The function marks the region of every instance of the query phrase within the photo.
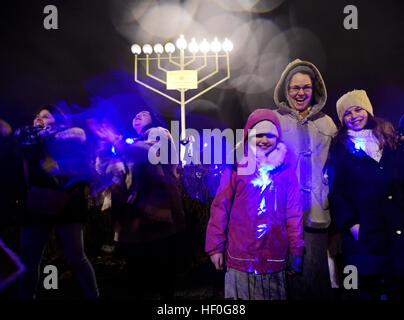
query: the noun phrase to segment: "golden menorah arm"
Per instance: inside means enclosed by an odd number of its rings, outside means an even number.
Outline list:
[[[225,77],[197,94],[191,98],[185,101],[185,105],[186,104],[190,102],[199,97],[208,91],[222,83],[230,78],[230,68],[229,57],[228,53],[226,57],[227,59],[227,73],[226,77]]]
[[[189,65],[195,61],[196,59],[196,55],[194,54],[191,60],[184,64],[184,68],[185,67]]]
[[[137,62],[137,57],[135,54],[135,64],[134,71],[135,79],[134,77],[135,82],[136,82],[153,91],[179,104],[181,104],[181,102],[180,101],[157,89],[156,89],[149,85],[139,80],[138,81]]]
[[[219,68],[218,63],[218,57],[216,54],[216,67],[215,71],[209,74],[203,78],[199,80],[198,79],[198,84],[199,84],[209,78],[218,73]]]
[[[162,92],[157,89],[156,89],[145,83],[135,78],[135,82],[136,82],[155,92],[175,102],[179,104],[181,104],[182,103],[178,100]]]
[[[172,59],[172,55],[170,52],[169,57],[169,62],[179,67],[181,67],[181,64],[176,62]]]
[[[200,67],[197,69],[195,70],[198,72],[207,66],[207,57],[208,56],[204,55],[204,64]]]
[[[181,104],[182,103],[178,100],[162,92],[157,89],[156,89],[149,85],[135,78],[135,82],[136,82],[155,92],[175,102],[179,104]]]
[[[157,64],[158,62],[158,69],[162,71],[166,72],[169,70],[165,69],[167,68],[161,67],[160,60],[161,62],[160,55],[158,55]]]
[[[166,85],[167,84],[166,81],[163,80],[151,74],[150,75],[149,68],[149,60],[147,55],[146,66],[146,75],[155,80]]]
[[[214,84],[197,94],[191,98],[185,101],[185,104],[187,104],[200,96],[213,88],[225,81],[229,79],[230,77],[230,75],[227,76]]]

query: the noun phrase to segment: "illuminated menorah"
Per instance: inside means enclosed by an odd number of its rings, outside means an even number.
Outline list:
[[[186,136],[185,115],[185,105],[230,78],[230,72],[229,53],[233,48],[232,42],[226,38],[224,42],[220,43],[216,37],[211,44],[205,38],[199,45],[194,39],[188,44],[182,34],[175,44],[179,50],[179,56],[174,57],[175,47],[173,43],[169,42],[164,45],[158,43],[152,47],[150,44],[146,44],[141,47],[137,44],[132,45],[131,50],[135,56],[134,69],[135,82],[136,82],[157,93],[181,105],[181,130],[180,157],[182,164],[185,156],[185,145],[189,142]],[[149,77],[166,86],[166,90],[177,90],[181,93],[179,100],[165,93],[138,79],[138,61],[145,61],[146,65],[146,75]],[[227,74],[222,78],[202,91],[189,98],[186,101],[185,92],[191,89],[197,89],[199,84],[214,76],[219,73],[219,58],[226,58]],[[150,61],[157,61],[157,69],[166,75],[165,80],[158,77],[150,73]],[[208,67],[208,62],[214,60],[216,65],[215,70],[200,79],[198,75],[204,68]],[[199,60],[203,63],[198,69],[184,69]],[[168,60],[168,65],[178,68],[175,70],[169,70],[161,65],[161,60]],[[192,55],[186,57],[185,52],[186,47]],[[142,58],[137,57],[143,52],[146,57]],[[154,50],[157,57],[150,57]],[[165,50],[168,56],[162,56]],[[223,50],[224,54],[218,54]],[[207,53],[212,52],[212,54]]]

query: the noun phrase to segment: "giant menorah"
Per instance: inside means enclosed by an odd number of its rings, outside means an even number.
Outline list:
[[[142,48],[137,44],[132,45],[131,50],[135,56],[134,69],[134,77],[136,82],[153,91],[181,105],[181,116],[180,157],[182,164],[185,156],[185,146],[189,141],[186,136],[185,115],[185,106],[192,101],[230,78],[230,70],[229,53],[233,47],[232,42],[227,39],[221,44],[216,37],[211,44],[205,38],[199,45],[194,39],[188,44],[182,34],[175,44],[179,50],[179,56],[173,56],[176,48],[174,44],[170,42],[166,43],[164,47],[160,44],[151,45],[146,43]],[[139,80],[138,73],[138,65],[139,61],[144,61],[146,70],[145,72],[146,76],[166,86],[165,90],[175,90],[179,91],[179,100],[149,84]],[[186,97],[187,90],[197,89],[200,84],[213,77],[219,73],[219,65],[221,60],[225,60],[226,66],[226,75],[219,79],[203,90],[187,98]],[[215,70],[200,78],[199,75],[213,63],[215,63]],[[151,61],[155,61],[155,71],[160,74],[160,77],[155,75],[150,72]],[[199,64],[199,68],[185,69],[191,65]],[[185,55],[185,50],[188,48],[190,55]],[[144,57],[139,57],[143,50]],[[151,56],[154,52],[157,56]],[[222,50],[225,54],[220,54]],[[163,67],[162,61],[165,62]]]

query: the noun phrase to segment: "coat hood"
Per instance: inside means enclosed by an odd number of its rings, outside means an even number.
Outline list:
[[[310,68],[313,72],[315,76],[313,86],[313,90],[311,110],[307,118],[307,119],[311,118],[321,111],[325,104],[327,99],[327,93],[325,84],[323,79],[319,71],[315,66],[315,65],[309,62],[296,59],[287,65],[280,78],[275,88],[274,93],[274,102],[281,112],[295,114],[298,118],[298,111],[289,105],[287,97],[287,85],[288,75],[295,69],[299,67],[306,67]]]

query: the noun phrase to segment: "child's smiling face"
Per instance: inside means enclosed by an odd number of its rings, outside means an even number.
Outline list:
[[[269,133],[261,133],[257,134],[253,137],[250,138],[250,142],[249,143],[256,147],[256,150],[258,154],[262,154],[267,155],[275,149],[277,144],[277,136],[273,135],[274,134],[267,132]]]
[[[359,131],[363,129],[366,125],[368,121],[368,115],[367,111],[359,106],[350,106],[345,112],[343,118],[345,125],[350,129],[355,131]]]

